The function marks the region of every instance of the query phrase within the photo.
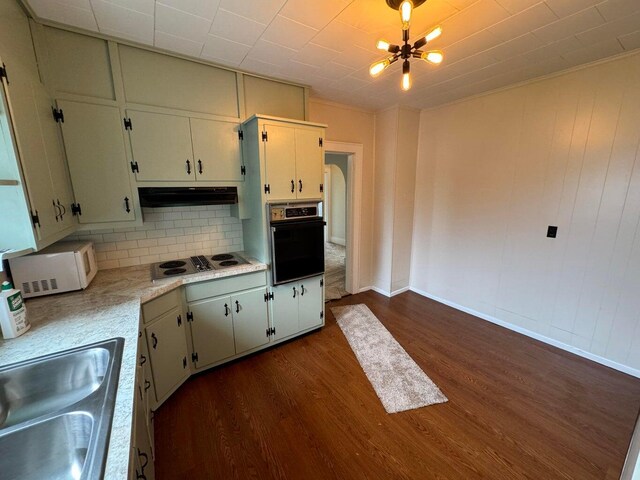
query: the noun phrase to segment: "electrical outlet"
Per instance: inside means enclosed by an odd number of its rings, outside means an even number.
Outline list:
[[[545,235],[549,238],[556,238],[557,234],[558,227],[556,226],[548,226],[547,233],[547,235]]]

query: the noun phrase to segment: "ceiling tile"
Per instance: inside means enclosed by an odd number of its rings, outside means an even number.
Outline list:
[[[313,39],[313,43],[334,50],[342,52],[349,49],[351,44],[353,44],[357,38],[361,38],[368,35],[367,33],[352,26],[338,21],[334,21],[318,33]],[[374,49],[376,44],[371,44]]]
[[[200,57],[215,60],[220,60],[237,65],[241,63],[248,53],[250,49],[248,46],[213,35],[208,35],[205,42]]]
[[[311,43],[309,43],[301,48],[293,58],[293,60],[312,65],[321,66],[336,58],[340,55],[340,52]]]
[[[261,61],[257,59],[249,58],[245,58],[241,63],[240,67],[248,71],[258,74],[272,77],[276,78],[281,77],[282,72],[281,67],[276,65]]]
[[[640,1],[636,0],[608,0],[597,5],[597,8],[604,18],[605,20],[610,21],[615,20],[624,16],[640,11]]]
[[[154,46],[170,51],[176,52],[195,57],[199,57],[203,47],[203,43],[197,42],[182,38],[159,31],[155,31]]]
[[[569,16],[568,16],[533,31],[533,34],[542,41],[549,42],[554,42],[589,29],[602,25],[604,22],[603,18],[594,6]]]
[[[430,31],[436,26],[457,13],[457,10],[449,4],[443,1],[428,1],[413,12],[410,27],[410,34],[411,39],[417,39],[423,36]],[[396,13],[396,21],[394,22],[395,34],[399,42],[402,37],[401,21]],[[433,42],[437,42],[441,40],[440,38]]]
[[[105,31],[118,32],[126,36],[125,38],[134,39],[146,42],[150,41],[153,42],[154,24],[154,17],[121,7],[112,3],[99,0],[92,0],[91,2],[100,31],[107,34],[113,34]]]
[[[502,7],[506,9],[509,13],[514,14],[526,9],[540,2],[542,0],[496,0]]]
[[[446,0],[447,3],[458,10],[462,10],[468,7],[472,4],[476,2],[478,0]]]
[[[158,3],[163,4],[193,15],[212,20],[216,14],[220,1],[221,0],[159,0]]]
[[[109,2],[128,9],[131,10],[148,15],[154,15],[155,5],[155,0],[106,0]]]
[[[253,46],[260,37],[266,28],[266,24],[262,24],[250,19],[227,11],[223,9],[219,9],[211,26],[210,33],[223,38],[247,45]]]
[[[489,53],[498,60],[504,60],[540,47],[542,43],[537,37],[530,33],[525,34],[503,43],[493,48],[486,51],[485,53]]]
[[[111,36],[115,38],[122,39],[138,43],[149,45],[153,45],[154,41],[154,33],[153,26],[151,23],[150,28],[143,29],[139,29],[135,31],[131,31],[125,32],[108,28],[100,28],[100,33]]]
[[[38,0],[29,2],[37,16],[52,20],[57,22],[92,31],[97,31],[98,29],[92,9],[88,1],[84,2],[77,1],[62,3],[49,0]]]
[[[318,30],[294,21],[280,15],[277,15],[262,35],[263,39],[277,44],[293,48],[298,50],[312,39],[317,34]]]
[[[211,21],[205,18],[196,16],[161,4],[157,4],[156,9],[156,22],[155,29],[176,36],[194,41],[204,42],[211,26]]]
[[[319,30],[323,28],[345,8],[353,1],[351,0],[324,0],[317,2],[306,0],[288,0],[279,13],[279,14],[295,21]]]
[[[470,35],[493,25],[509,17],[509,13],[494,0],[480,0],[469,7],[443,22],[443,36],[448,35],[441,40],[447,44],[454,43]]]
[[[282,67],[286,65],[293,57],[297,52],[297,51],[268,41],[261,38],[248,53],[247,58],[257,59],[264,62]]]
[[[491,27],[491,31],[502,40],[507,41],[541,27],[558,19],[545,3],[540,3],[511,17]]]
[[[263,24],[269,24],[275,17],[286,2],[286,0],[244,0],[240,1],[236,0],[221,0],[219,7]]]
[[[355,0],[340,13],[336,19],[343,23],[369,33],[375,33],[388,26],[394,26],[400,24],[399,13],[388,7],[385,2],[381,1],[361,0]]]
[[[596,43],[575,51],[565,54],[564,58],[568,61],[571,66],[576,65],[580,65],[586,63],[591,62],[610,56],[620,53],[624,51],[617,39],[609,39],[602,42]]]
[[[89,0],[56,0],[56,2],[60,5],[74,7],[82,9],[89,10],[91,9],[90,2]]]
[[[603,0],[545,0],[546,3],[557,16],[561,18],[578,12],[579,11],[592,6],[602,1]]]
[[[501,43],[502,43],[495,35],[488,30],[483,30],[473,35],[472,35],[444,48],[446,62],[455,62],[476,53],[487,50]]]
[[[602,42],[606,40],[615,38],[638,30],[638,26],[640,25],[640,12],[639,12],[611,22],[609,22],[578,34],[575,36],[585,45],[591,45]]]
[[[620,37],[618,39],[624,48],[624,49],[628,51],[633,49],[640,48],[640,30]]]
[[[323,70],[331,77],[335,79],[339,79],[344,77],[353,73],[356,69],[352,67],[343,65],[333,62],[329,62],[323,66]]]

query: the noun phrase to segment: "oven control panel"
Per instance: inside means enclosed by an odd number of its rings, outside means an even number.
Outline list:
[[[271,222],[291,220],[307,218],[317,218],[322,216],[321,204],[305,204],[271,205],[270,208],[270,213],[269,217]]]

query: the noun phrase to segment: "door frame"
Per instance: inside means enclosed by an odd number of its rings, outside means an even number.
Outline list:
[[[346,218],[347,222],[346,235],[346,261],[345,290],[352,294],[359,293],[360,289],[360,254],[362,182],[363,144],[325,140],[325,154],[329,153],[346,154],[348,167],[346,180],[347,188],[347,207]]]

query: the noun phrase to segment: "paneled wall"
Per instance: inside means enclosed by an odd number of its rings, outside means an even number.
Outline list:
[[[640,370],[640,159],[638,153],[640,134],[640,54],[635,54],[552,78],[421,113],[416,185],[412,269],[412,287],[417,290],[628,367]],[[558,227],[557,238],[546,238],[549,225]]]
[[[197,255],[209,255],[243,250],[242,226],[240,221],[231,215],[230,205],[212,206],[170,207],[148,209],[143,207],[144,225],[139,227],[109,229],[80,232],[64,240],[93,240],[96,250],[99,269],[105,269],[145,264]]]

